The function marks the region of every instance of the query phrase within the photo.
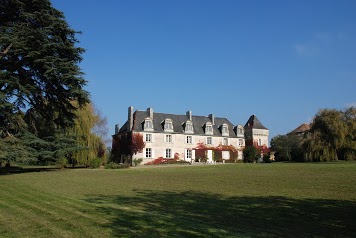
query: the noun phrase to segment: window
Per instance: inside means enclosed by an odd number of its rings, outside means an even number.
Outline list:
[[[211,123],[209,122],[208,121],[205,125],[205,133],[208,134],[212,135],[213,133],[213,127]]]
[[[151,119],[145,119],[144,128],[144,130],[153,130],[153,124]]]
[[[187,144],[192,144],[192,136],[187,136],[186,141]]]
[[[238,134],[243,134],[243,129],[242,128],[238,128]]]
[[[173,124],[171,119],[166,119],[164,123],[164,131],[173,131]]]
[[[165,154],[165,158],[171,158],[171,149],[166,149]]]
[[[192,159],[192,150],[188,149],[186,151],[186,158],[188,159]]]
[[[167,143],[171,143],[172,141],[172,135],[166,135],[165,138],[165,142]]]
[[[223,145],[228,145],[228,138],[223,138]]]
[[[229,135],[228,126],[227,124],[223,124],[222,129],[222,135],[224,136],[228,136]]]
[[[261,146],[262,146],[262,140],[260,138],[258,141],[258,145]]]
[[[146,134],[145,139],[146,142],[152,142],[152,134]]]
[[[152,149],[150,148],[146,148],[145,154],[146,156],[146,158],[151,158],[152,156]]]
[[[212,145],[212,137],[207,137],[207,143],[208,145]]]
[[[187,121],[185,125],[185,132],[188,133],[193,133],[194,132],[192,122],[191,121]]]
[[[239,139],[239,146],[243,146],[243,139]]]

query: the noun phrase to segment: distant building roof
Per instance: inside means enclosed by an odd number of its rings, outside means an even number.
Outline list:
[[[310,130],[310,125],[305,123],[303,123],[303,124],[297,127],[297,128],[290,132],[290,133],[299,134],[304,133]]]
[[[269,129],[262,125],[262,124],[255,115],[251,115],[244,127],[245,129],[248,128],[259,129],[263,129],[267,130]]]

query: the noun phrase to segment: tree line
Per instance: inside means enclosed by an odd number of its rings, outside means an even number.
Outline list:
[[[90,102],[90,95],[84,88],[87,83],[79,66],[85,49],[77,46],[78,42],[76,35],[80,33],[70,28],[62,12],[54,8],[49,0],[2,0],[0,6],[0,165],[13,163],[32,164],[54,164],[89,165],[94,163],[105,154],[106,119],[94,107]]]
[[[356,160],[356,107],[350,107],[344,110],[330,109],[322,109],[315,115],[310,126],[310,130],[301,135],[291,133],[284,135],[278,135],[271,140],[271,149],[276,151],[276,160],[283,161],[325,161],[348,160]]]

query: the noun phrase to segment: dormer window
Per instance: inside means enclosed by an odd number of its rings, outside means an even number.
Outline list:
[[[244,135],[244,130],[242,126],[240,125],[239,124],[236,128],[236,133],[238,137],[243,137]]]
[[[152,131],[153,129],[153,124],[152,119],[148,118],[146,118],[144,124],[144,130],[147,131]]]
[[[164,131],[167,131],[172,132],[173,130],[173,124],[171,119],[166,119],[164,122]]]
[[[187,121],[185,124],[185,131],[184,129],[185,133],[194,133],[193,126],[191,121]]]
[[[222,136],[229,136],[228,124],[227,126],[227,124],[223,124],[222,126],[222,130],[221,128],[222,132],[221,130]]]
[[[205,134],[207,134],[212,135],[213,133],[213,128],[211,123],[209,121],[207,124],[206,122],[205,129]]]

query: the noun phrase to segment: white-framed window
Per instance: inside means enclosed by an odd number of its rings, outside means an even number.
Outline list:
[[[258,145],[261,146],[262,146],[262,140],[260,138],[258,141]]]
[[[223,138],[223,145],[228,145],[228,138]]]
[[[171,149],[166,149],[165,152],[165,158],[173,158],[171,157],[172,153]]]
[[[165,135],[165,142],[168,143],[172,143],[172,135]]]
[[[239,139],[239,146],[243,146],[243,143],[244,145],[243,139]]]
[[[191,149],[187,149],[186,152],[186,158],[188,159],[192,159],[192,150]]]
[[[153,130],[153,124],[152,119],[148,118],[146,118],[144,124],[144,130],[151,131],[149,130]]]
[[[208,145],[212,145],[212,137],[207,137],[207,143]]]
[[[165,119],[164,126],[164,131],[173,131],[173,123],[171,119]]]
[[[192,144],[192,136],[187,136],[186,139],[186,143],[188,144]]]
[[[152,148],[146,148],[145,153],[146,158],[152,158]]]
[[[207,134],[212,135],[213,133],[213,127],[211,123],[209,122],[207,122],[205,126],[205,134]]]
[[[146,134],[145,137],[145,142],[152,142],[152,134]]]
[[[193,133],[194,132],[192,122],[191,121],[187,121],[185,125],[185,132],[188,133]]]
[[[228,136],[229,135],[228,126],[227,124],[223,124],[222,127],[222,135],[224,136]]]
[[[237,133],[238,134],[242,135],[243,133],[244,135],[244,132],[242,128],[238,128]]]

